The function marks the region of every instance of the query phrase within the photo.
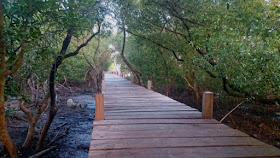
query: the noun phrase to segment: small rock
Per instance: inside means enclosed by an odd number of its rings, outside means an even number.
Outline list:
[[[67,106],[71,108],[76,108],[76,103],[73,103],[75,102],[71,99],[68,99],[67,102]]]

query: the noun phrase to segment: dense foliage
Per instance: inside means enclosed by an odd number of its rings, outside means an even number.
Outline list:
[[[148,0],[142,0],[138,1],[116,1],[113,6],[121,11],[116,13],[120,20],[118,21],[125,21],[126,26],[126,30],[129,34],[126,51],[129,57],[129,61],[139,69],[143,75],[144,80],[149,79],[162,82],[169,76],[170,80],[166,80],[166,85],[171,79],[173,85],[183,83],[194,91],[198,91],[199,86],[201,90],[206,89],[223,92],[235,96],[241,96],[259,101],[272,103],[279,102],[280,94],[280,69],[279,64],[280,60],[279,31],[279,2],[259,0],[255,1],[246,1],[242,0],[232,1],[225,0],[211,1],[206,0],[198,1],[194,0],[182,1],[158,0],[154,1]],[[175,83],[170,76],[176,76],[177,80]],[[146,64],[141,64],[144,60]]]

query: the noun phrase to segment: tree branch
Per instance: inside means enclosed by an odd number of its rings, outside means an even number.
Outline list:
[[[29,123],[30,122],[32,122],[32,115],[31,111],[27,108],[25,107],[24,102],[20,104],[20,109],[27,115]]]
[[[24,28],[23,32],[24,34],[22,38],[21,44],[21,48],[20,52],[18,56],[18,59],[15,66],[10,70],[6,70],[4,69],[5,71],[0,75],[6,76],[10,75],[17,71],[20,67],[22,63],[25,51],[25,49],[26,35],[28,24],[28,20],[26,19],[25,21]],[[30,2],[29,5],[28,11],[29,10],[28,14],[30,14],[30,13],[32,9],[32,2]],[[2,56],[1,58],[1,62],[4,62],[5,65],[5,61],[2,61]]]
[[[87,45],[92,39],[93,38],[100,33],[101,25],[99,21],[98,22],[98,31],[95,33],[94,33],[83,43],[73,52],[69,53],[65,55],[64,54],[64,58],[67,58],[77,55],[81,49]]]
[[[127,32],[133,35],[144,39],[152,42],[158,46],[163,48],[171,52],[172,52],[172,53],[176,59],[178,61],[183,62],[184,60],[179,58],[174,50],[171,49],[161,44],[160,43],[148,38],[138,34],[134,33],[131,31],[127,29],[126,30]]]

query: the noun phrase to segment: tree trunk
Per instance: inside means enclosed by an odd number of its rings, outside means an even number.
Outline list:
[[[6,121],[5,117],[4,98],[4,93],[5,81],[5,77],[1,76],[0,79],[0,140],[7,149],[9,153],[11,158],[16,158],[17,156],[17,151],[16,147],[12,141],[8,133]]]
[[[200,98],[199,92],[196,84],[196,81],[194,81],[193,88],[193,90],[195,94],[194,99],[197,104],[199,104]]]
[[[50,73],[49,84],[50,99],[51,101],[50,105],[50,109],[49,113],[48,118],[40,136],[36,149],[37,151],[41,150],[41,148],[45,139],[46,135],[53,120],[57,112],[56,101],[55,84],[55,78],[57,69],[62,63],[62,56],[58,56],[55,62],[54,64],[53,62],[52,68]],[[70,44],[70,41],[69,42]]]
[[[38,151],[41,149],[47,133],[56,114],[58,110],[58,109],[56,106],[56,100],[55,83],[56,73],[58,68],[62,63],[63,59],[64,59],[77,55],[81,49],[87,45],[95,36],[99,34],[101,26],[98,20],[98,30],[97,32],[92,34],[86,41],[79,46],[77,48],[75,51],[70,53],[66,54],[66,52],[70,44],[73,34],[73,28],[69,28],[67,31],[67,34],[65,38],[64,39],[61,50],[55,61],[52,65],[49,78],[49,83],[50,101],[51,99],[50,105],[50,109],[49,113],[48,118],[43,129],[38,142],[36,149]]]
[[[142,86],[141,79],[141,73],[132,66],[127,60],[124,55],[125,44],[126,40],[126,31],[123,23],[123,44],[122,48],[121,55],[123,61],[128,67],[135,75],[137,79],[138,83],[138,85]]]
[[[164,66],[166,71],[165,70],[166,80],[166,96],[169,96],[170,90],[170,81],[169,70],[167,62],[164,57],[163,54],[163,53],[159,48],[158,51],[160,54],[164,62]]]
[[[193,71],[192,77],[193,81],[193,85],[191,85],[191,84],[187,78],[185,76],[184,79],[186,82],[188,87],[192,89],[195,95],[194,94],[194,99],[197,104],[199,103],[200,97],[196,82],[196,80],[194,72]]]
[[[98,70],[96,77],[98,78],[96,78],[97,84],[97,93],[102,93],[101,83],[102,79],[101,80],[101,75]]]
[[[54,118],[56,114],[57,110],[58,109],[54,108],[50,110],[48,118],[41,134],[36,148],[37,151],[41,150],[42,146],[48,131]]]
[[[0,140],[7,149],[9,153],[11,158],[16,158],[17,156],[17,151],[16,147],[13,143],[8,133],[6,120],[5,117],[5,111],[4,102],[5,104],[4,97],[5,81],[5,77],[8,75],[4,75],[4,73],[6,70],[6,63],[5,65],[6,57],[6,49],[4,25],[4,12],[2,4],[2,0],[0,0],[0,57],[1,61],[0,66],[2,72],[0,74]]]
[[[32,119],[33,120],[29,123],[28,132],[26,138],[22,146],[24,148],[26,148],[30,146],[32,138],[33,138],[35,129],[35,124],[36,126],[37,121],[35,121]]]
[[[34,134],[36,123],[37,123],[42,112],[45,111],[46,108],[48,103],[49,97],[49,92],[48,92],[45,97],[42,104],[39,108],[34,116],[32,118],[32,114],[30,110],[29,110],[23,105],[20,106],[21,110],[27,114],[29,122],[29,126],[28,131],[24,144],[23,143],[22,147],[25,148],[29,147],[34,136]]]
[[[170,91],[169,80],[170,79],[166,78],[166,96],[169,96]]]

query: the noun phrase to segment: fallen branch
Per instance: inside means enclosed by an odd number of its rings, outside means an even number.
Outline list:
[[[68,124],[66,121],[65,123],[64,123],[59,126],[55,128],[55,130],[59,129]]]
[[[26,125],[14,125],[11,124],[7,125],[8,127],[15,128],[26,128],[28,126]]]
[[[219,121],[220,123],[229,115],[241,105],[245,102],[243,101],[236,106],[229,112]]]
[[[65,128],[63,133],[59,135],[57,134],[53,139],[48,145],[50,145],[56,141],[57,140],[67,135],[67,132],[70,128],[70,126],[69,126]]]
[[[28,119],[23,118],[22,116],[16,115],[13,117],[19,120],[26,121],[24,122],[29,122]]]
[[[55,147],[56,146],[51,146],[53,147],[48,148],[37,153],[27,158],[38,158],[45,154],[46,153],[54,149]]]

